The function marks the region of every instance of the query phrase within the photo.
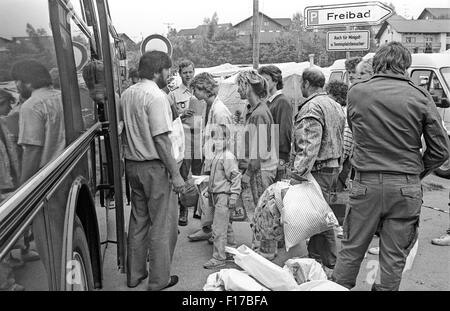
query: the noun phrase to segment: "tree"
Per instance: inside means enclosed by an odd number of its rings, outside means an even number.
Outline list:
[[[206,18],[205,17],[204,23],[205,21],[205,25],[207,25],[207,32],[206,36],[208,40],[212,40],[213,39],[218,27],[218,21],[219,21],[217,13],[215,12],[211,18],[212,19]]]

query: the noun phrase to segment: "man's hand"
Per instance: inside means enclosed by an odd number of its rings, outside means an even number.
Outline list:
[[[233,196],[230,196],[228,208],[231,210],[234,210],[236,208],[237,202],[237,197],[235,195],[231,195]]]
[[[174,192],[178,193],[179,194],[184,193],[185,189],[185,182],[183,178],[182,178],[180,174],[177,174],[177,175],[173,177],[173,184]]]

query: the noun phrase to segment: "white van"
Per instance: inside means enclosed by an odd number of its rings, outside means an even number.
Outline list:
[[[450,138],[450,104],[449,100],[450,96],[450,55],[447,53],[436,53],[430,54],[420,53],[418,54],[412,54],[412,64],[409,71],[412,81],[416,84],[423,87],[429,91],[433,98],[437,106],[447,132]],[[333,65],[329,67],[330,73],[328,80],[336,80],[347,81],[348,74],[345,69],[345,59],[340,59],[335,61]],[[450,179],[450,158],[445,164],[435,171],[438,176]],[[373,57],[374,53],[370,53],[363,58],[366,59]]]

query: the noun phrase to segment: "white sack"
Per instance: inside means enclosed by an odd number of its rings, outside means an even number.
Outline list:
[[[316,260],[309,258],[296,258],[287,260],[285,264],[284,269],[290,272],[294,277],[297,283],[300,284],[311,281],[323,280],[327,280],[327,276],[322,267]]]

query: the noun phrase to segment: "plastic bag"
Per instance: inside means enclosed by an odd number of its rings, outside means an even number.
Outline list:
[[[181,194],[180,195],[180,202],[183,207],[192,207],[197,206],[199,197],[199,191],[193,180],[189,180],[186,187],[185,191]]]
[[[300,291],[349,291],[348,289],[338,284],[328,280],[319,280],[315,281],[312,281],[304,283],[298,286],[297,290]]]
[[[217,273],[210,274],[207,279],[206,283],[203,288],[204,291],[224,291],[224,286],[219,272],[215,272]]]
[[[247,272],[258,281],[268,288],[275,291],[288,291],[295,290],[298,286],[293,276],[287,271],[266,259],[243,244],[237,249],[229,247],[226,247],[226,252],[233,254],[234,256],[235,263]]]
[[[315,235],[338,226],[338,222],[333,212],[324,198],[320,187],[310,173],[308,177],[308,182],[304,182],[300,184],[290,186],[286,194],[283,199],[283,207],[281,214],[283,222],[285,237],[285,242],[286,250]]]
[[[327,280],[327,276],[322,267],[316,260],[308,258],[296,258],[287,260],[285,264],[284,269],[288,271],[293,275],[295,279],[298,284],[302,284],[306,282],[320,280]]]
[[[260,284],[247,274],[246,272],[235,269],[223,269],[218,272],[211,274],[208,278],[206,283],[202,290],[207,291],[224,291],[222,290],[231,291],[268,291],[270,290]]]

